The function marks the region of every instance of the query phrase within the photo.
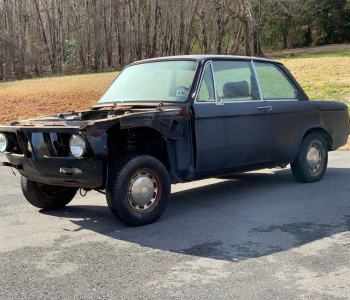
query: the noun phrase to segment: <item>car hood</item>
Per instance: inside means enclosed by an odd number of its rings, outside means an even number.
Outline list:
[[[165,115],[176,115],[180,113],[183,108],[179,107],[165,107],[143,108],[128,106],[121,107],[116,107],[96,109],[73,111],[66,113],[47,115],[14,122],[10,123],[10,126],[22,127],[22,126],[26,127],[56,126],[83,127],[92,125],[98,122],[110,122],[108,121],[117,122],[124,118],[151,117],[155,117]]]

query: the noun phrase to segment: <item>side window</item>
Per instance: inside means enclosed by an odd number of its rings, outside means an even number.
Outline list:
[[[204,101],[214,101],[215,99],[215,92],[213,80],[212,71],[211,65],[207,65],[204,74],[199,93],[197,99],[197,101],[203,102]]]
[[[251,62],[243,61],[214,61],[213,64],[214,71],[214,75],[217,91],[218,97],[227,101],[236,101],[257,100],[261,99],[259,92],[258,86],[252,68]]]
[[[255,62],[256,71],[258,76],[264,100],[284,99],[298,99],[298,90],[282,70],[273,64],[269,63],[261,63]]]

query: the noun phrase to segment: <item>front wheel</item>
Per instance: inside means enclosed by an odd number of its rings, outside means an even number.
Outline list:
[[[34,206],[40,208],[50,210],[61,208],[67,205],[74,197],[78,189],[69,187],[57,186],[44,184],[32,181],[22,176],[21,179],[21,186],[23,194],[28,202]]]
[[[169,175],[163,164],[157,159],[153,157],[145,155],[141,155],[127,159],[121,163],[116,172],[109,180],[106,192],[108,206],[116,217],[120,220],[132,226],[139,226],[148,224],[158,219],[165,211],[170,193],[171,187]]]
[[[321,135],[315,132],[314,132],[307,135],[304,139],[301,145],[299,153],[297,157],[291,165],[291,169],[294,176],[297,180],[304,183],[315,182],[321,180],[326,170],[328,161],[328,155],[326,143]]]

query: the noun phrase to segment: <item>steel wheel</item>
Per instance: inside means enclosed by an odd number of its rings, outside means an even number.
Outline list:
[[[313,141],[309,146],[307,152],[306,160],[307,162],[308,168],[311,174],[316,175],[322,170],[321,165],[322,167],[322,163],[324,160],[324,152],[321,144],[317,141]]]
[[[56,186],[39,183],[29,180],[22,176],[21,179],[21,186],[23,194],[28,202],[34,206],[39,208],[48,209],[57,209],[66,206],[74,197],[77,191],[77,188]]]
[[[295,159],[291,164],[291,169],[294,176],[298,181],[306,183],[319,181],[323,176],[326,170],[328,161],[328,157],[327,146],[323,138],[320,134],[316,132],[312,132],[305,136],[300,148],[298,156]]]
[[[128,191],[127,195],[129,204],[137,213],[145,213],[149,212],[155,208],[159,202],[162,191],[161,182],[157,174],[148,169],[142,169],[137,172],[132,177],[128,185]]]
[[[127,157],[122,160],[117,167],[117,171],[109,180],[106,191],[107,204],[115,216],[120,220],[130,225],[135,226],[145,225],[155,221],[162,215],[166,208],[171,188],[169,174],[163,163],[154,157],[146,155]]]
[[[39,183],[37,183],[38,187],[42,194],[48,198],[53,199],[57,199],[65,195],[67,191],[71,190],[71,188],[62,187],[58,186],[53,186],[45,184]]]

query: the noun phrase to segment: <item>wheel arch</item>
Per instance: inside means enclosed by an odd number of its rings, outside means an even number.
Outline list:
[[[167,137],[158,131],[150,127],[141,127],[121,128],[120,124],[117,124],[108,130],[108,154],[109,160],[119,160],[127,156],[134,155],[139,155],[143,154],[153,156],[163,163],[166,168],[169,169],[167,146]]]
[[[315,127],[311,127],[305,130],[300,141],[299,140],[299,145],[300,145],[307,135],[313,132],[315,132],[321,135],[323,138],[327,146],[327,151],[331,151],[333,142],[333,140],[331,136],[327,131],[327,130],[322,127],[316,126]]]
[[[194,151],[192,120],[187,110],[178,115],[144,119],[140,118],[123,119],[109,130],[108,145],[108,149],[114,149],[111,153],[116,153],[119,159],[125,156],[136,154],[144,154],[152,156],[158,159],[164,164],[170,175],[173,183],[178,182],[184,182],[192,180],[194,173]],[[125,140],[125,133],[134,133],[137,140],[137,147],[129,151],[123,152],[123,135]],[[109,159],[112,158],[109,150]],[[148,140],[151,136],[151,142]]]

